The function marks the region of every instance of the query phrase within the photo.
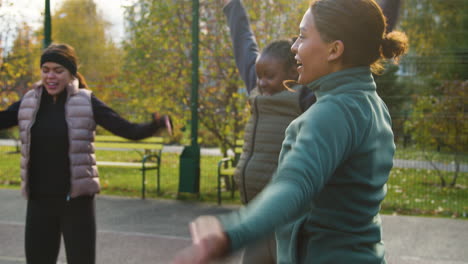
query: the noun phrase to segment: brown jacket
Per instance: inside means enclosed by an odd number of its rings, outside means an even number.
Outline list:
[[[303,112],[300,105],[301,88],[296,87],[297,91],[290,91],[286,90],[270,96],[258,95],[255,88],[252,92],[249,98],[251,109],[251,116],[245,128],[243,151],[236,167],[234,178],[240,191],[242,203],[247,203],[257,195],[265,186],[270,180],[277,167],[278,159],[286,129],[290,123]]]
[[[96,124],[94,120],[91,102],[91,91],[78,88],[78,81],[76,79],[66,87],[67,91],[67,99],[65,105],[65,116],[68,127],[69,139],[69,152],[71,176],[71,184],[70,197],[74,198],[83,195],[92,195],[100,191],[100,186],[98,176],[98,171],[96,165],[94,142]],[[21,177],[22,181],[21,186],[23,196],[27,199],[29,191],[28,183],[31,133],[31,128],[34,123],[40,104],[41,97],[44,87],[39,83],[22,98],[18,115],[21,143]]]

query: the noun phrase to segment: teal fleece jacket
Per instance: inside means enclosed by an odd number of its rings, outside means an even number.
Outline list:
[[[306,263],[310,264],[335,263],[385,263],[379,212],[381,203],[386,193],[386,183],[393,164],[393,157],[395,149],[391,127],[391,120],[387,108],[376,92],[376,87],[369,67],[356,67],[330,74],[311,83],[307,86],[314,91],[318,101],[288,126],[282,146],[277,170],[272,180],[262,192],[247,206],[233,213],[218,216],[230,241],[230,250],[235,251],[275,230],[278,250],[278,263]]]

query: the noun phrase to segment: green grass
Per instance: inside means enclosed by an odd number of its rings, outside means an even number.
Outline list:
[[[382,213],[389,214],[420,215],[464,218],[468,218],[468,173],[460,173],[457,184],[454,188],[441,188],[435,171],[423,169],[405,169],[393,168],[388,183],[388,193],[382,205]],[[220,157],[214,156],[201,156],[200,195],[178,194],[179,174],[179,155],[172,153],[163,153],[161,172],[161,196],[156,195],[156,178],[154,172],[150,171],[147,176],[147,198],[194,200],[210,203],[216,203],[217,171],[217,163]],[[101,166],[99,169],[102,188],[102,194],[135,197],[141,197],[141,174],[139,170],[134,168],[118,168]],[[19,154],[11,154],[14,147],[0,147],[0,188],[19,188]],[[139,162],[141,156],[137,151],[97,151],[98,160],[107,161]],[[238,191],[232,201],[229,192],[223,192],[223,204],[240,204]],[[451,174],[446,172],[446,178],[450,178]]]
[[[415,146],[411,146],[403,148],[402,146],[397,146],[395,154],[395,159],[414,160],[423,161],[427,161],[426,156],[432,157],[433,161],[448,163],[453,162],[454,155],[450,153],[441,152],[433,151],[423,151]],[[468,155],[461,155],[460,157],[461,163],[468,163]]]
[[[394,168],[391,172],[387,186],[388,193],[382,205],[382,212],[410,215],[429,215],[468,218],[468,173],[460,173],[455,187],[441,187],[439,178],[434,170],[418,169],[406,169]],[[451,179],[453,173],[448,172],[444,172],[445,179]]]
[[[217,176],[216,167],[219,157],[213,156],[202,156],[200,164],[200,196],[195,198],[194,195],[178,193],[179,183],[179,155],[174,153],[163,153],[161,168],[160,189],[161,193],[159,197],[156,194],[156,175],[154,171],[147,172],[147,197],[154,198],[177,199],[197,199],[203,202],[215,203],[217,198],[216,194],[217,182]],[[125,168],[99,167],[103,194],[128,196],[137,197],[141,196],[141,174],[137,169]],[[231,200],[228,193],[223,192],[223,204],[240,204],[238,194],[234,200]],[[130,155],[123,157],[117,154],[118,158],[113,160],[126,161],[134,161]],[[102,161],[105,155],[99,156],[100,153],[96,153]],[[110,156],[106,156],[106,160],[110,160]],[[133,156],[138,158],[138,155]]]
[[[161,167],[160,190],[161,192],[160,196],[156,196],[156,175],[154,171],[147,172],[146,197],[150,198],[191,200],[195,199],[202,202],[213,203],[217,203],[217,163],[220,157],[216,156],[202,156],[200,163],[200,196],[183,193],[178,193],[179,183],[179,155],[174,153],[163,153]],[[101,166],[99,169],[102,194],[135,197],[141,197],[141,173],[137,168],[114,167]],[[0,188],[19,188],[20,183],[19,170],[19,165],[20,155],[17,153],[10,153],[16,150],[12,147],[6,147],[0,146]],[[111,151],[97,150],[96,155],[98,160],[105,161],[140,162],[141,158],[141,153],[134,151]],[[235,198],[231,200],[230,193],[222,192],[223,204],[241,204],[238,192],[235,194]]]

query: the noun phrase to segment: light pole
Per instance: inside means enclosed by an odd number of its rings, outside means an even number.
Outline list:
[[[199,0],[193,0],[192,3],[192,78],[191,101],[191,145],[185,147],[180,157],[179,182],[179,192],[199,193],[200,163],[200,148],[198,144],[198,99],[199,77]]]
[[[44,34],[43,47],[46,48],[51,44],[52,40],[51,41],[51,36],[52,28],[51,23],[50,4],[50,0],[45,0],[45,8],[44,27]]]

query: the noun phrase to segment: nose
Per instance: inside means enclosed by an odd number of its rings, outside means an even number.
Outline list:
[[[45,73],[45,76],[48,78],[54,78],[55,77],[55,73],[53,71],[49,71],[51,72]]]
[[[258,81],[258,85],[261,90],[263,90],[263,89],[266,85],[267,82],[262,78],[259,78]]]
[[[297,54],[298,42],[299,38],[298,37],[291,47],[291,51],[295,54]]]

